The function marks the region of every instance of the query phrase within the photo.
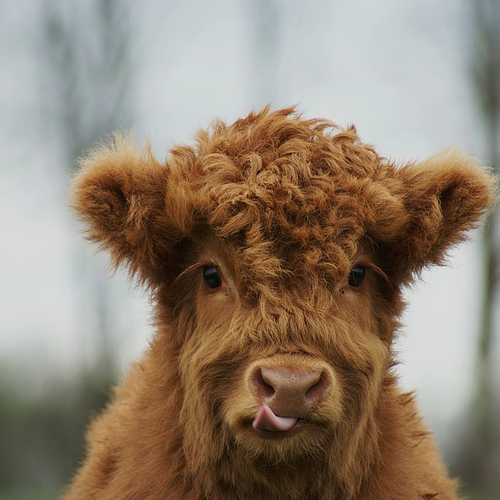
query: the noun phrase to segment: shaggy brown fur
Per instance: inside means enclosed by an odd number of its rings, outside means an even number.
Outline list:
[[[359,140],[353,127],[343,131],[325,120],[303,120],[292,108],[274,112],[264,109],[228,126],[218,121],[198,135],[195,147],[174,147],[165,164],[158,163],[147,150],[138,152],[128,139],[117,137],[112,147],[97,149],[86,159],[74,185],[74,206],[88,227],[88,236],[109,250],[117,266],[125,264],[151,290],[156,308],[157,333],[146,356],[136,364],[107,409],[92,425],[88,437],[88,456],[67,493],[66,499],[180,499],[367,500],[456,499],[456,481],[449,479],[433,442],[416,411],[412,395],[400,393],[391,370],[394,363],[391,346],[403,307],[401,290],[427,265],[442,263],[447,249],[465,238],[494,200],[494,180],[474,159],[452,152],[398,168]]]

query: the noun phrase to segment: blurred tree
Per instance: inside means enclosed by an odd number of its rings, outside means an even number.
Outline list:
[[[50,102],[57,131],[62,139],[62,146],[66,149],[68,165],[75,169],[74,159],[86,149],[118,127],[127,126],[131,123],[130,93],[132,78],[132,57],[133,30],[130,2],[121,0],[90,0],[83,2],[72,0],[63,3],[56,0],[44,0],[42,42],[47,64],[44,76],[50,81],[53,98]]]
[[[499,384],[495,381],[492,351],[498,308],[498,293],[500,262],[500,248],[498,220],[498,212],[494,212],[489,215],[483,235],[484,285],[480,327],[477,347],[475,392],[472,403],[471,414],[468,418],[468,435],[458,461],[458,472],[466,484],[474,487],[500,491],[500,426],[498,392]],[[468,18],[471,22],[472,31],[470,57],[471,80],[482,122],[488,160],[498,175],[500,173],[500,3],[496,0],[469,0]]]
[[[24,398],[14,390],[14,381],[7,387],[5,378],[0,382],[0,498],[54,498],[61,485],[68,482],[84,451],[84,433],[92,415],[105,405],[117,373],[116,356],[116,329],[123,336],[123,328],[111,322],[117,308],[117,297],[112,291],[113,284],[105,279],[106,261],[101,258],[90,258],[82,240],[73,257],[74,266],[75,307],[79,314],[74,323],[80,329],[77,340],[82,354],[81,366],[76,367],[77,376],[55,381],[48,391],[33,399]],[[129,128],[131,121],[130,93],[132,80],[133,38],[131,4],[126,0],[69,0],[65,2],[42,0],[40,26],[34,52],[39,64],[40,82],[43,88],[43,135],[56,142],[62,166],[60,172],[66,190],[68,177],[77,169],[76,158],[99,139],[103,139],[117,128]],[[122,306],[120,316],[127,315],[127,310]],[[126,325],[122,318],[120,325]]]
[[[131,121],[130,93],[132,77],[132,25],[129,1],[119,0],[97,0],[60,2],[56,0],[44,0],[41,42],[45,56],[42,75],[45,81],[48,99],[45,105],[49,123],[54,125],[54,133],[60,149],[66,173],[73,174],[77,166],[76,159],[99,140],[103,140],[119,127],[129,128]],[[111,380],[116,374],[116,351],[112,309],[113,296],[112,291],[113,284],[106,280],[105,271],[106,266],[102,257],[89,259],[84,247],[79,247],[74,257],[74,268],[78,274],[75,280],[78,287],[77,306],[80,310],[77,322],[80,329],[79,339],[86,368],[93,372],[99,371],[103,377]]]

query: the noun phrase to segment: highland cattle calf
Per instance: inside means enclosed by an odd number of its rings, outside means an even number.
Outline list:
[[[471,158],[452,152],[398,168],[359,140],[353,128],[341,129],[324,120],[305,120],[292,109],[270,112],[267,108],[229,125],[216,121],[208,131],[200,131],[193,146],[174,147],[163,165],[155,160],[148,149],[138,151],[128,139],[117,137],[111,147],[96,149],[84,162],[74,184],[74,207],[87,226],[89,238],[109,251],[117,267],[123,265],[152,292],[157,330],[147,354],[134,367],[103,414],[92,424],[88,436],[88,455],[68,491],[65,499],[282,500],[381,500],[456,499],[456,482],[449,477],[431,437],[416,411],[412,396],[399,391],[394,374],[392,345],[403,308],[402,289],[426,266],[442,263],[447,249],[465,238],[465,233],[477,224],[494,199],[494,179]]]

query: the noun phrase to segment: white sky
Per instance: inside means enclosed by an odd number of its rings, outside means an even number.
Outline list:
[[[250,2],[226,0],[171,2],[153,1],[143,7],[144,20],[136,69],[136,133],[149,139],[156,155],[162,159],[173,142],[188,142],[198,127],[205,126],[216,116],[230,121],[272,100],[274,107],[297,104],[307,117],[326,117],[343,126],[354,122],[363,140],[375,144],[380,153],[402,162],[423,158],[451,145],[460,145],[472,154],[484,155],[480,128],[466,74],[467,39],[462,1],[338,0],[280,0],[275,31],[276,49],[265,61],[255,49]],[[67,376],[93,348],[78,336],[78,316],[86,306],[78,303],[70,256],[80,241],[65,207],[65,181],[58,178],[60,154],[55,150],[52,132],[44,129],[36,83],[37,73],[35,46],[29,46],[38,18],[34,0],[13,3],[1,0],[0,38],[2,77],[0,81],[0,131],[3,139],[0,152],[0,363],[15,369],[11,372],[33,390],[43,386],[47,377]],[[410,302],[404,321],[406,327],[398,347],[403,363],[399,369],[405,389],[417,389],[420,405],[434,428],[444,432],[464,408],[471,386],[480,283],[479,245],[473,241],[452,252],[451,268],[433,269],[408,295]],[[117,330],[130,332],[117,342],[124,367],[143,350],[151,333],[145,300],[127,284],[122,274],[110,280],[117,306]],[[88,249],[88,258],[92,260],[94,250]]]

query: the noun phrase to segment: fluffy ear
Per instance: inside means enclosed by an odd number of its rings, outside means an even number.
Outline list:
[[[397,226],[398,230],[383,241],[385,265],[388,274],[396,277],[403,282],[407,282],[425,266],[442,263],[448,249],[466,239],[466,233],[477,225],[482,217],[494,203],[496,191],[496,179],[474,159],[457,152],[448,152],[429,159],[419,164],[408,165],[394,172],[394,178],[390,180],[394,196],[400,199],[404,207],[404,215]]]
[[[169,223],[165,216],[166,196],[168,177],[168,170],[154,159],[148,150],[138,151],[132,144],[131,139],[116,135],[114,142],[109,148],[101,147],[95,150],[86,158],[81,161],[81,171],[75,178],[73,184],[73,207],[86,224],[88,237],[110,251],[115,265],[128,264],[131,274],[138,274],[141,281],[151,280],[158,272],[159,263],[168,261],[167,257],[172,251],[173,242],[180,237],[178,233]]]

